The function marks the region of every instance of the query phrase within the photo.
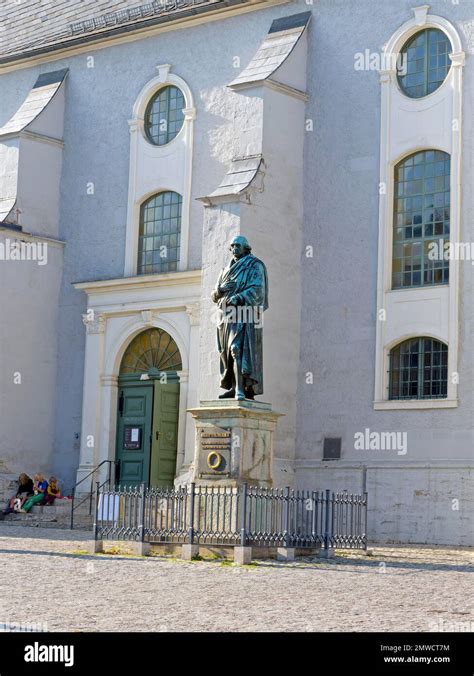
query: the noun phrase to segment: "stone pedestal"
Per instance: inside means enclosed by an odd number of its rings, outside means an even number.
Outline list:
[[[244,546],[235,546],[234,549],[234,562],[240,565],[247,565],[251,563],[252,559],[252,547]]]
[[[199,544],[183,544],[181,552],[181,559],[190,561],[194,558],[199,555]]]
[[[86,543],[86,547],[87,551],[91,554],[99,553],[103,553],[104,549],[103,542],[103,540],[97,540],[93,539],[95,540],[90,540]]]
[[[143,542],[132,542],[128,543],[133,553],[139,556],[149,556],[151,548],[150,542]]]
[[[236,486],[246,482],[250,485],[272,487],[273,434],[278,419],[282,414],[272,411],[271,405],[260,401],[226,399],[222,400],[201,401],[200,408],[188,409],[195,421],[196,431],[194,466],[191,474],[192,480],[198,485],[206,484]]]
[[[296,549],[295,548],[291,548],[279,547],[281,548],[277,548],[277,560],[280,561],[294,561],[295,559],[296,553]]]

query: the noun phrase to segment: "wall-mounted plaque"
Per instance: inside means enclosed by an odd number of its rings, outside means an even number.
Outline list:
[[[123,447],[128,450],[137,450],[141,449],[142,443],[142,429],[140,426],[126,425],[124,428],[124,438]]]
[[[201,444],[201,448],[205,458],[206,466],[206,470],[217,474],[224,472],[228,469],[228,464],[230,459],[231,447],[231,429],[221,428],[212,426],[204,428],[200,430]]]

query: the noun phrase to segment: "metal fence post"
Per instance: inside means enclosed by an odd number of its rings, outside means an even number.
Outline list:
[[[188,532],[188,543],[193,545],[194,539],[194,508],[195,488],[195,484],[193,481],[190,485],[191,490],[190,495],[190,522]]]
[[[140,542],[144,542],[145,530],[144,526],[145,510],[145,485],[143,482],[140,487],[140,503],[139,526],[139,534]]]
[[[72,490],[71,510],[70,529],[72,530],[74,526],[74,511],[75,495],[76,487],[74,486]]]
[[[365,513],[364,524],[364,539],[365,537],[364,549],[367,550],[367,536],[368,514],[368,493],[364,492]]]
[[[330,511],[329,513],[330,507],[330,490],[326,488],[325,495],[325,508],[326,506],[325,515],[325,523],[324,546],[325,551],[329,550],[330,546]]]
[[[312,506],[311,533],[312,543],[315,544],[317,537],[317,495],[316,491],[312,491]]]
[[[290,488],[288,485],[285,490],[285,498],[286,502],[285,509],[284,532],[284,547],[288,548],[290,545],[289,529],[290,515]]]
[[[94,520],[94,524],[93,528],[94,532],[94,540],[98,539],[97,534],[98,536],[98,513],[99,495],[99,491],[100,483],[98,480],[96,483],[96,495],[95,499]]]
[[[246,523],[247,517],[247,506],[248,488],[248,484],[244,483],[242,487],[242,502],[241,525],[241,546],[245,547],[247,543]]]
[[[90,489],[89,508],[89,515],[90,515],[92,511],[93,495],[94,491],[93,490],[93,475],[91,475],[91,485]]]

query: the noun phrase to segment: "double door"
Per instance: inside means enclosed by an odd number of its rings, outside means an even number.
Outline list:
[[[164,487],[173,485],[176,470],[179,404],[179,382],[162,383],[157,379],[146,382],[119,382],[119,393],[117,423],[117,445],[116,458],[118,462],[118,482],[123,486],[136,486],[142,483],[148,486]]]

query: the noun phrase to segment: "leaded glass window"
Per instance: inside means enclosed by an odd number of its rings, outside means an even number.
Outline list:
[[[449,283],[449,260],[444,260],[444,243],[449,241],[450,223],[450,156],[442,151],[428,150],[412,155],[401,162],[395,167],[394,196],[394,222],[392,276],[392,288],[399,288]]]
[[[164,145],[168,143],[177,136],[183,124],[184,119],[183,108],[185,108],[185,103],[184,96],[180,89],[174,86],[166,86],[158,91],[152,98],[147,107],[145,114],[145,131],[148,139],[155,145]]]
[[[120,375],[127,375],[149,373],[158,373],[164,371],[178,371],[182,370],[182,365],[180,353],[177,345],[173,338],[164,330],[156,328],[150,328],[137,335],[128,346],[123,356],[120,368]]]
[[[407,340],[392,349],[390,356],[390,370],[389,399],[393,400],[408,399],[428,399],[447,398],[448,347],[444,343],[430,338],[421,337]]]
[[[402,48],[399,61],[398,80],[401,88],[406,95],[412,98],[421,98],[433,92],[441,86],[447,76],[450,66],[449,54],[452,50],[450,42],[445,33],[437,29],[426,29],[415,34]]]
[[[180,241],[182,198],[177,192],[162,192],[149,199],[141,206],[140,215],[138,257],[137,274],[150,274],[177,271],[180,252]]]

